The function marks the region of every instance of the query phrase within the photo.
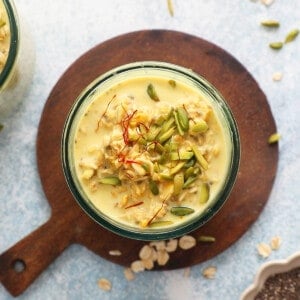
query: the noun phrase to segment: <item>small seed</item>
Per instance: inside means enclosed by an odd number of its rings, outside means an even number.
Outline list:
[[[147,92],[150,98],[155,101],[158,102],[156,101],[160,101],[160,100],[154,87],[154,86],[150,83],[147,88]]]
[[[273,81],[280,81],[282,79],[283,75],[281,72],[275,72],[272,77]]]
[[[272,250],[271,248],[268,244],[264,243],[261,243],[257,245],[258,254],[264,258],[266,258],[271,254]]]
[[[171,87],[174,88],[176,87],[176,81],[171,79],[168,81],[168,82]]]
[[[285,39],[285,43],[288,43],[293,41],[294,40],[295,40],[299,33],[299,30],[297,29],[293,29],[295,30],[291,30],[287,35]]]
[[[277,143],[279,141],[281,137],[279,133],[274,133],[270,135],[268,139],[268,143],[271,144]]]
[[[283,43],[281,42],[273,42],[269,44],[269,47],[275,50],[278,50],[282,48],[283,47]]]
[[[267,27],[276,28],[280,26],[280,23],[276,20],[265,20],[261,22],[261,25]]]
[[[274,250],[278,250],[280,248],[282,241],[280,237],[278,236],[276,236],[272,238],[271,241],[270,246],[271,244],[271,249]]]
[[[112,286],[111,282],[108,280],[104,278],[102,278],[98,281],[98,285],[102,290],[106,291],[110,291]]]
[[[196,240],[193,236],[187,235],[183,236],[179,239],[179,247],[184,250],[187,250],[193,248],[196,244]]]
[[[194,213],[195,210],[191,208],[187,207],[172,207],[170,211],[173,214],[177,216],[183,216],[188,215]]]
[[[201,242],[207,242],[212,243],[216,241],[215,237],[211,236],[207,236],[204,235],[200,236],[199,235],[198,241]]]

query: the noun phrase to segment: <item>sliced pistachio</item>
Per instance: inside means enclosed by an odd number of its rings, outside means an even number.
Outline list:
[[[198,192],[199,196],[198,200],[199,198],[199,203],[202,204],[206,203],[208,201],[210,192],[210,188],[208,184],[209,183],[202,183],[199,185]]]
[[[159,175],[160,179],[165,180],[173,180],[173,175],[172,175],[162,172],[163,173],[159,173]]]
[[[188,177],[189,179],[189,177],[194,175],[194,168],[192,167],[190,167],[186,169],[184,174],[184,178],[186,181]]]
[[[184,175],[181,173],[179,173],[174,176],[174,189],[173,194],[175,195],[179,195],[183,188],[184,180]]]
[[[194,156],[188,161],[187,161],[184,167],[186,168],[193,167],[195,165],[196,161],[195,157]]]
[[[157,183],[154,181],[150,180],[149,182],[149,186],[150,190],[151,191],[153,195],[158,195],[159,193],[159,189]]]
[[[172,127],[164,133],[158,137],[158,141],[159,143],[163,143],[170,139],[175,132],[175,127]]]
[[[170,175],[174,175],[175,174],[181,170],[185,163],[186,162],[179,162],[176,166],[170,169]]]
[[[261,25],[267,27],[276,28],[280,26],[280,23],[276,20],[268,19],[270,20],[265,20],[261,22]]]
[[[146,137],[147,141],[151,141],[150,142],[154,140],[155,140],[155,139],[159,133],[160,133],[161,129],[160,127],[152,126],[151,126],[148,132]]]
[[[177,152],[171,152],[170,155],[170,160],[190,160],[194,155],[195,154],[191,151],[181,151]]]
[[[160,100],[154,87],[153,84],[150,83],[147,88],[147,92],[150,98],[155,101],[160,101]]]
[[[163,221],[159,221],[153,222],[149,225],[150,228],[154,228],[166,226],[174,224],[172,223],[174,222],[167,220]]]
[[[99,183],[100,183],[108,185],[121,185],[121,181],[118,177],[114,176],[106,176],[108,177],[104,177],[99,179]]]
[[[161,134],[165,133],[167,131],[174,126],[175,121],[172,115],[171,117],[166,120],[163,124],[161,130]]]
[[[197,147],[193,145],[192,148],[193,151],[197,159],[197,160],[202,168],[205,170],[209,169],[208,168],[208,163]]]
[[[189,127],[189,120],[187,111],[183,108],[179,107],[177,110],[178,120],[181,127],[184,132],[188,131]]]
[[[155,121],[154,119],[154,124],[160,126],[163,124],[166,119],[165,117],[161,115],[162,116],[159,116]]]
[[[194,213],[194,209],[187,207],[172,207],[170,211],[173,214],[177,216],[183,216],[188,215],[192,213]]]
[[[278,50],[282,48],[283,47],[283,43],[281,42],[273,42],[269,44],[269,47],[275,50]]]
[[[197,177],[195,176],[191,176],[187,178],[184,183],[183,188],[184,189],[188,188],[192,183],[196,181]]]
[[[293,29],[295,30],[291,30],[286,36],[285,41],[285,43],[293,42],[291,41],[295,40],[299,33],[299,30],[297,29]]]
[[[191,131],[195,133],[205,133],[208,129],[208,125],[206,121],[202,119],[200,121],[195,124],[194,123],[191,127]]]
[[[208,242],[212,243],[216,241],[216,238],[212,236],[201,235],[200,237],[199,235],[198,241],[201,242]]]
[[[174,116],[177,129],[179,134],[182,136],[184,135],[184,131],[180,124],[179,120],[179,116],[177,111],[174,111]]]
[[[277,143],[279,141],[281,137],[279,133],[274,133],[270,135],[268,139],[268,143],[271,144]]]
[[[155,148],[154,146],[155,151],[159,153],[159,154],[163,154],[165,150],[164,147],[165,146],[163,146],[159,143],[157,143],[159,142],[155,143]]]
[[[174,88],[176,87],[176,81],[171,79],[168,81],[168,82],[171,87]]]

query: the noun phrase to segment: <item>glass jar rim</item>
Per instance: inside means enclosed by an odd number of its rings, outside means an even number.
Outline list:
[[[178,237],[196,229],[204,224],[216,214],[226,201],[230,193],[236,179],[240,160],[240,140],[236,122],[228,104],[217,89],[203,77],[189,69],[173,64],[165,62],[149,61],[144,61],[126,64],[113,69],[98,77],[82,91],[75,101],[67,117],[62,136],[62,152],[61,150],[63,171],[68,185],[75,199],[84,211],[99,224],[109,230],[119,235],[134,239],[145,240],[160,240]],[[160,230],[154,231],[141,230],[121,224],[103,215],[90,203],[83,197],[78,189],[73,176],[75,176],[70,169],[70,161],[69,156],[70,138],[76,116],[82,105],[88,99],[92,97],[101,84],[106,82],[115,76],[129,71],[143,68],[156,70],[172,71],[184,76],[191,81],[195,81],[203,87],[205,87],[208,94],[212,101],[216,101],[220,106],[219,110],[225,114],[225,118],[227,123],[232,145],[230,161],[228,168],[228,175],[223,187],[212,205],[207,209],[205,214],[201,214],[188,223]]]
[[[2,0],[8,17],[9,23],[10,36],[10,40],[9,51],[7,59],[3,69],[0,74],[0,90],[5,83],[10,74],[13,69],[16,62],[19,50],[19,31],[18,18],[16,8],[12,0]]]

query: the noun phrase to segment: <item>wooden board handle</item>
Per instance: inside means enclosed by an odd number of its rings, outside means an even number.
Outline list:
[[[69,229],[74,227],[69,224],[74,221],[74,215],[54,214],[47,222],[30,234],[6,251],[0,255],[0,280],[4,286],[13,296],[17,296],[23,292],[54,259],[58,257],[61,252],[73,242],[74,230]]]

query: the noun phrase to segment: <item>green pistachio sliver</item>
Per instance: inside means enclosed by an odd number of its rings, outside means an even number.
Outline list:
[[[176,166],[170,169],[170,175],[174,175],[175,174],[181,170],[185,163],[186,162],[179,162]]]
[[[171,152],[170,155],[170,160],[174,161],[175,160],[190,160],[194,155],[195,154],[191,151],[182,151],[178,152]]]
[[[268,143],[271,144],[277,143],[279,141],[281,137],[279,133],[274,133],[270,135],[268,139]]]
[[[293,42],[291,41],[295,40],[299,33],[299,30],[297,29],[293,29],[295,30],[291,30],[286,36],[285,41],[285,43]]]
[[[165,150],[164,145],[163,147],[160,143],[156,142],[158,143],[155,143],[155,148],[154,146],[155,151],[159,153],[159,154],[163,154]]]
[[[121,181],[118,177],[114,176],[106,176],[108,177],[104,177],[99,179],[99,183],[105,184],[108,185],[112,185],[116,186],[117,185],[121,185]]]
[[[193,167],[195,165],[196,161],[195,157],[194,156],[188,161],[187,161],[184,167],[186,168]]]
[[[177,111],[174,111],[174,117],[176,126],[179,134],[182,136],[184,135],[184,131],[180,124],[179,120],[179,116]]]
[[[184,173],[184,179],[186,180],[190,177],[194,175],[194,168],[192,167],[190,167],[186,169]]]
[[[156,119],[154,120],[154,124],[160,126],[163,124],[166,119],[165,117],[161,115],[162,116],[160,116]]]
[[[179,173],[174,176],[174,189],[173,194],[175,195],[179,195],[183,188],[184,180],[184,175],[181,173]]]
[[[149,182],[149,186],[150,190],[151,191],[153,195],[158,195],[159,193],[159,189],[157,183],[154,181],[150,180]]]
[[[167,220],[163,220],[165,221],[157,221],[153,222],[148,226],[151,228],[163,227],[166,226],[174,224],[172,223],[174,222]]]
[[[174,126],[175,121],[173,116],[172,116],[166,120],[163,124],[162,126],[160,135],[164,133],[170,129],[170,128]]]
[[[199,198],[199,203],[202,204],[206,203],[207,202],[209,198],[210,190],[209,185],[206,183],[202,183],[199,185],[198,192],[199,196],[198,200]]]
[[[273,42],[269,44],[269,47],[275,50],[278,50],[282,48],[283,47],[283,43],[281,42]]]
[[[155,139],[159,133],[160,133],[161,129],[160,127],[152,126],[151,126],[148,132],[146,137],[147,141],[151,141],[150,142],[154,140],[155,140]]]
[[[205,170],[209,169],[208,168],[208,163],[197,147],[193,145],[192,148],[193,151],[197,159],[197,160],[202,168]]]
[[[276,20],[268,19],[270,20],[265,20],[261,22],[261,25],[267,27],[276,28],[280,26],[280,23]]]
[[[171,87],[174,88],[176,87],[176,81],[171,79],[168,81],[168,82]]]
[[[216,241],[216,238],[212,236],[201,235],[200,237],[199,235],[198,241],[201,242],[207,242],[212,243]]]
[[[192,213],[194,213],[194,209],[187,207],[172,207],[170,211],[173,214],[177,216],[184,216],[188,215]]]
[[[161,180],[173,180],[173,175],[168,174],[161,172],[163,173],[159,173],[159,176]]]
[[[205,133],[208,129],[208,125],[206,121],[202,119],[200,121],[195,124],[194,123],[191,127],[191,131],[195,133]]]
[[[159,143],[163,143],[170,139],[175,132],[175,127],[172,127],[164,133],[158,137],[158,141]]]
[[[155,101],[158,102],[156,101],[160,101],[160,100],[154,87],[153,84],[150,83],[147,88],[147,92],[150,98]]]
[[[178,120],[181,127],[184,132],[187,132],[189,128],[189,120],[187,112],[184,108],[179,107],[177,110]]]
[[[184,183],[183,188],[184,189],[188,188],[192,183],[196,181],[197,177],[198,176],[191,176],[187,178]]]

